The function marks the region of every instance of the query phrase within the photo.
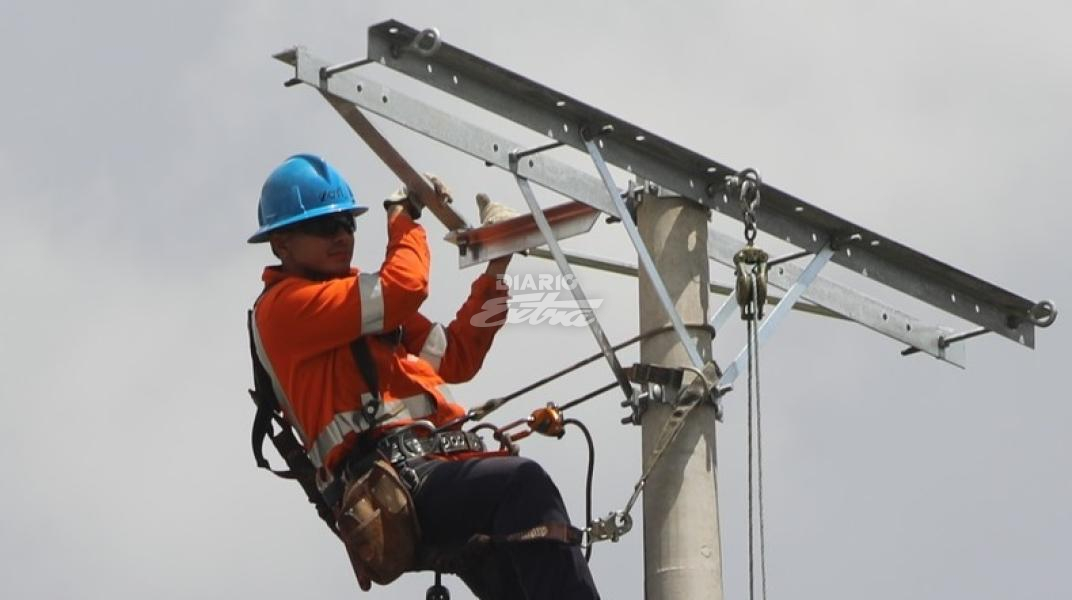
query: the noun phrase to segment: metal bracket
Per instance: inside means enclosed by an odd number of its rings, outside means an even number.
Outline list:
[[[623,407],[635,407],[631,416],[622,419],[623,424],[631,423],[640,424],[640,418],[650,402],[665,403],[672,406],[688,405],[697,401],[697,395],[702,396],[699,386],[685,385],[685,373],[691,369],[669,367],[640,363],[635,363],[626,371],[630,381],[644,386],[648,391],[643,398],[633,399],[622,403]],[[720,399],[724,394],[731,390],[731,386],[719,387],[709,382],[711,392],[708,397],[700,399],[716,407],[718,420],[722,419],[722,409]],[[717,366],[711,362],[715,376],[721,376]]]

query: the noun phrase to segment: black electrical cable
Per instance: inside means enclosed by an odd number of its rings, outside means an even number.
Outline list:
[[[589,451],[589,456],[586,479],[586,513],[585,518],[586,526],[590,526],[592,522],[593,486],[595,454],[595,448],[593,439],[589,430],[581,421],[572,418],[563,420],[563,425],[567,425],[572,424],[579,428],[585,436]],[[592,546],[591,541],[586,539],[587,545],[585,552],[585,556],[586,562],[590,560],[592,552]],[[616,385],[611,383],[612,387]]]

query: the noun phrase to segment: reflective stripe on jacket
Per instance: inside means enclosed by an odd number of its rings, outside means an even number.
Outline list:
[[[376,429],[402,425],[420,418],[440,424],[464,414],[464,409],[451,400],[444,384],[469,381],[478,371],[505,316],[507,290],[497,287],[495,277],[480,275],[472,285],[470,296],[447,327],[433,322],[417,311],[427,295],[429,254],[424,230],[405,215],[398,215],[389,224],[386,258],[379,272],[365,274],[353,270],[349,275],[324,281],[314,281],[267,267],[262,278],[266,287],[254,310],[254,340],[259,356],[271,378],[285,417],[297,428],[311,462],[330,474],[366,427],[359,410],[372,395],[353,360],[350,343],[359,336],[365,336],[380,380],[382,404],[380,414],[388,417]],[[498,311],[492,326],[473,326],[474,316],[481,315],[480,324],[488,323],[487,314]],[[376,334],[402,328],[401,340]]]

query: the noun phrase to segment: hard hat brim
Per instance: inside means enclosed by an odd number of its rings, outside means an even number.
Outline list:
[[[269,235],[272,232],[297,223],[326,215],[345,212],[350,212],[356,217],[366,213],[369,207],[357,206],[353,204],[335,204],[320,207],[281,221],[260,228],[248,239],[248,243],[254,244],[268,241]]]

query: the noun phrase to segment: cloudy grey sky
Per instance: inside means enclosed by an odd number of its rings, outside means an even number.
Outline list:
[[[267,249],[247,246],[262,178],[285,156],[302,150],[321,153],[343,169],[361,199],[374,204],[397,183],[313,90],[280,86],[291,73],[269,55],[297,43],[339,61],[364,55],[366,26],[393,17],[418,27],[438,26],[448,41],[733,166],[758,166],[769,183],[1032,299],[1072,297],[1066,236],[1072,148],[1072,44],[1067,35],[1069,6],[1058,1],[986,2],[451,2],[32,2],[9,0],[0,7],[0,45],[7,60],[0,116],[0,277],[5,283],[0,313],[0,441],[5,489],[0,506],[0,595],[6,598],[123,598],[348,597],[357,592],[344,555],[293,487],[254,469],[248,446],[250,376],[243,317],[258,288]],[[1065,322],[1040,332],[1036,352],[997,338],[972,341],[966,372],[923,357],[900,358],[898,345],[859,327],[798,314],[788,321],[763,356],[769,589],[773,598],[1068,598],[1072,446],[1065,431],[1072,415],[1062,384],[1072,340]],[[473,403],[509,391],[596,349],[586,331],[516,324],[502,332],[482,374],[455,394]],[[744,398],[730,396],[719,440],[727,598],[746,595]],[[598,438],[596,511],[620,509],[639,470],[639,431],[618,425],[617,399],[610,395],[577,411]],[[383,127],[420,169],[441,173],[464,203],[480,190],[517,207],[523,204],[507,177],[397,127]],[[640,528],[618,544],[598,547],[591,565],[605,598],[642,597]],[[610,337],[619,341],[637,332],[635,281],[582,271]],[[532,440],[524,452],[544,463],[562,486],[577,520],[583,512],[583,441],[568,437],[562,441]],[[447,320],[464,297],[472,270],[458,274],[450,247],[436,240],[431,316]],[[567,400],[611,380],[604,366],[598,365],[503,413],[504,421],[549,400]],[[360,222],[358,265],[374,269],[383,255],[383,217],[374,210]],[[623,232],[603,225],[571,248],[630,260]],[[373,591],[369,598],[422,597],[431,577],[421,574]],[[742,336],[731,331],[715,344],[722,361],[734,355]],[[516,272],[551,273],[550,263],[516,260]],[[921,317],[941,316],[906,302]],[[430,103],[439,96],[410,87]],[[454,598],[470,597],[455,581]]]

